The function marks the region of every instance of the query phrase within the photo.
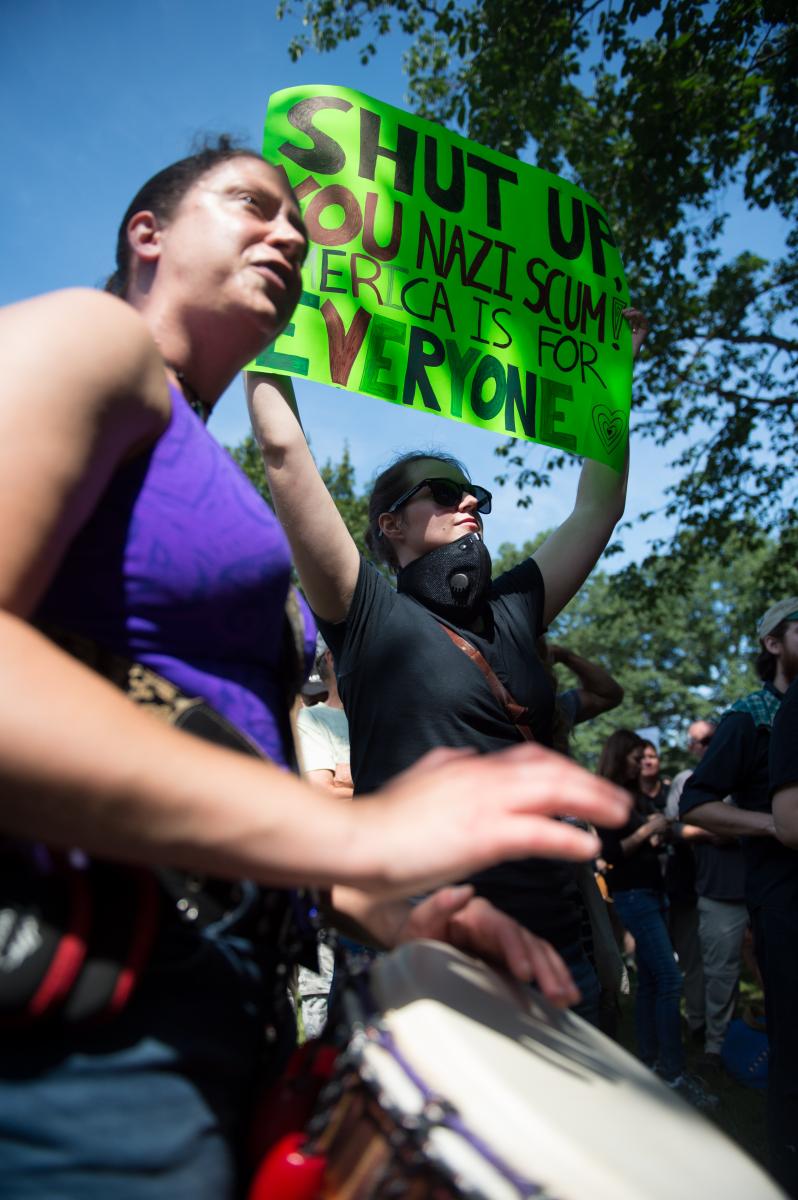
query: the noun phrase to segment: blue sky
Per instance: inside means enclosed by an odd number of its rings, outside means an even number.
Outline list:
[[[322,57],[310,55],[292,65],[286,49],[296,26],[275,20],[275,0],[238,0],[225,4],[194,0],[6,0],[0,4],[0,97],[3,115],[0,148],[4,177],[0,231],[0,303],[7,303],[63,286],[98,284],[111,270],[118,222],[134,192],[156,170],[187,153],[196,133],[230,131],[259,148],[268,94],[281,88],[312,82],[351,86],[402,108],[406,86],[401,71],[402,41],[393,39],[368,68],[358,62],[357,43]],[[474,479],[489,487],[502,464],[492,452],[502,439],[488,432],[318,385],[302,383],[297,388],[303,420],[318,459],[338,458],[347,440],[361,483],[398,451],[438,444],[464,459]],[[558,477],[554,488],[537,494],[531,509],[516,509],[514,488],[495,488],[494,512],[488,520],[485,539],[492,550],[502,541],[520,542],[564,519],[571,507],[576,484],[575,470]],[[657,507],[671,475],[667,465],[674,452],[645,444],[633,446],[628,516]],[[776,252],[779,230],[771,218],[735,212],[729,231],[729,249],[747,247],[766,255]],[[230,445],[242,440],[248,428],[241,387],[235,383],[222,400],[210,423],[217,437]],[[625,536],[628,555],[639,557],[648,538],[663,527],[650,525]],[[57,370],[42,346],[42,369]],[[546,448],[532,447],[535,462],[543,462]]]

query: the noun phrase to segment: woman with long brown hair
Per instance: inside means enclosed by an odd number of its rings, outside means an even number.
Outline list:
[[[699,1107],[711,1107],[718,1100],[704,1091],[700,1081],[686,1073],[680,1010],[683,982],[667,928],[667,901],[658,851],[668,832],[668,822],[661,812],[645,813],[636,804],[624,827],[600,831],[603,843],[602,854],[609,867],[608,884],[618,917],[634,938],[637,979],[635,1002],[635,1023],[638,1054],[642,1061],[660,1074],[665,1082]],[[640,766],[647,743],[631,730],[619,729],[606,740],[596,773],[635,795],[639,788]]]

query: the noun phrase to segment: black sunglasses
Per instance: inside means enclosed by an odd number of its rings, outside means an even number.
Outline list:
[[[393,513],[406,503],[424,487],[429,487],[434,502],[444,507],[452,507],[460,503],[464,495],[473,495],[477,502],[476,508],[479,513],[486,515],[491,513],[492,493],[483,487],[469,482],[460,482],[446,478],[426,478],[415,484],[390,505],[387,512]]]

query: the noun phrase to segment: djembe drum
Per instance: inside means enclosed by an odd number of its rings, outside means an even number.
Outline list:
[[[542,998],[449,946],[419,940],[379,959],[370,970],[348,979],[342,993],[341,1049],[305,1047],[294,1083],[301,1091],[313,1074],[328,1075],[304,1129],[279,1139],[265,1158],[250,1192],[251,1200],[460,1200],[464,1197],[485,1200],[774,1200],[782,1194],[763,1171],[641,1064],[577,1016],[556,1010]]]

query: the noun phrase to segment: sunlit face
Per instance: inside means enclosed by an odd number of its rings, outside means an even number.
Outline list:
[[[383,535],[390,539],[400,566],[405,566],[429,551],[453,542],[469,533],[482,533],[482,516],[476,511],[477,499],[466,491],[457,505],[443,506],[435,501],[428,488],[424,488],[393,514],[383,514],[380,519]],[[463,474],[454,466],[434,458],[417,460],[408,467],[406,475],[406,489],[425,478],[445,478],[466,483]]]
[[[176,288],[181,305],[238,316],[248,328],[253,322],[260,332],[263,346],[274,339],[287,324],[301,294],[301,267],[308,245],[299,209],[281,174],[274,167],[254,157],[242,156],[225,161],[205,174],[188,191],[161,235],[158,273],[161,286]]]
[[[640,774],[641,778],[655,778],[659,775],[660,762],[659,757],[655,749],[647,746],[643,750],[640,760]]]

